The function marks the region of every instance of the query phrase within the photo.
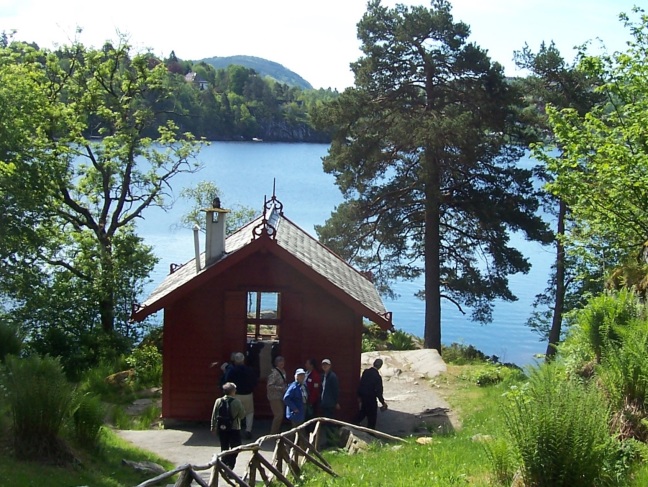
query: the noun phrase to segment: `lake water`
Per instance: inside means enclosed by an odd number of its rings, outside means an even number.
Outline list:
[[[203,180],[211,181],[219,188],[223,207],[230,208],[238,203],[261,212],[265,196],[272,196],[274,180],[277,198],[283,203],[285,216],[315,237],[314,226],[323,224],[333,210],[343,199],[331,175],[323,172],[321,158],[327,154],[327,144],[298,144],[251,142],[216,142],[201,151],[199,160],[205,167],[197,174],[182,174],[173,180],[174,194],[178,195],[181,189]],[[545,288],[553,258],[553,248],[526,241],[514,234],[512,239],[534,265],[528,275],[515,275],[510,278],[511,289],[519,299],[514,303],[498,302],[495,307],[493,323],[485,325],[471,322],[468,315],[464,316],[452,304],[444,303],[442,310],[442,340],[444,344],[456,342],[473,345],[488,355],[497,355],[501,361],[525,365],[535,363],[534,355],[546,351],[546,342],[540,340],[525,324],[532,310],[531,304],[535,296]],[[183,263],[193,258],[193,231],[177,227],[180,219],[191,204],[179,199],[169,212],[154,208],[147,210],[138,225],[139,232],[160,259],[152,275],[152,281],[146,288],[147,294],[167,275],[171,263]],[[422,286],[422,279],[412,282],[399,282],[394,287],[399,299],[384,299],[386,308],[393,313],[395,328],[423,337],[424,321],[424,302],[413,296]]]

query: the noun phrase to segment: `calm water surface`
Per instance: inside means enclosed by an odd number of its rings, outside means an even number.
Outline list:
[[[250,142],[217,142],[202,150],[199,159],[204,168],[196,174],[180,175],[172,181],[176,197],[181,189],[203,180],[211,181],[220,189],[222,205],[228,209],[237,204],[249,207],[261,212],[265,196],[270,197],[275,183],[277,198],[283,203],[285,216],[315,237],[314,226],[323,224],[335,207],[343,201],[333,177],[323,172],[321,158],[327,154],[327,144],[297,144]],[[515,275],[510,278],[511,288],[519,300],[513,303],[500,302],[496,304],[493,323],[486,325],[471,322],[468,315],[462,315],[453,305],[444,304],[442,312],[442,339],[444,344],[455,342],[471,344],[489,355],[496,355],[503,361],[524,365],[536,363],[533,355],[544,352],[546,345],[525,324],[532,310],[531,305],[535,295],[544,289],[553,257],[551,248],[528,242],[515,235],[511,238],[534,265],[528,275]],[[147,294],[167,275],[170,263],[183,263],[193,258],[193,235],[191,230],[178,228],[179,220],[191,204],[183,200],[177,200],[172,210],[149,209],[138,225],[139,232],[160,259],[152,275],[152,281],[146,289]],[[399,282],[393,287],[399,296],[396,300],[384,299],[386,308],[393,313],[395,327],[418,336],[423,336],[424,320],[424,303],[413,296],[422,286],[422,279],[412,282]],[[201,239],[201,250],[205,244]]]

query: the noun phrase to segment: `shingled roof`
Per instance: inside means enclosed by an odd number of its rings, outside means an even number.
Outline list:
[[[276,206],[269,209],[270,217],[261,216],[241,228],[226,238],[224,255],[205,268],[205,253],[200,253],[200,269],[197,273],[195,259],[190,260],[174,272],[168,275],[133,314],[134,320],[140,320],[164,307],[166,303],[172,301],[175,293],[182,293],[182,289],[192,282],[208,273],[217,272],[219,268],[227,268],[227,261],[234,259],[240,253],[260,239],[264,239],[270,246],[276,245],[278,254],[288,259],[303,272],[312,272],[331,289],[336,290],[339,297],[359,307],[364,316],[385,328],[392,328],[391,313],[387,312],[374,284],[362,274],[283,215],[281,208]]]

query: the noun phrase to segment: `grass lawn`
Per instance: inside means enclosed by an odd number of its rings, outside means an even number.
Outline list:
[[[0,485],[4,487],[65,487],[76,486],[111,487],[134,486],[156,475],[139,473],[129,467],[122,465],[122,459],[134,461],[151,461],[159,464],[167,470],[172,470],[175,466],[147,452],[132,447],[132,445],[118,437],[108,429],[102,429],[100,443],[96,452],[74,452],[80,462],[75,466],[61,467],[43,465],[35,462],[28,462],[18,461],[10,456],[5,448],[0,457]]]

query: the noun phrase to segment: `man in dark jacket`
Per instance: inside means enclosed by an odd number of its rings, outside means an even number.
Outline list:
[[[368,427],[375,430],[377,417],[377,400],[381,402],[382,410],[388,408],[383,396],[383,389],[382,378],[379,371],[383,364],[382,360],[378,358],[373,363],[372,367],[364,370],[361,377],[357,392],[360,404],[360,409],[355,422],[358,424],[366,417]]]
[[[321,415],[325,417],[334,418],[335,416],[335,412],[341,408],[338,402],[339,394],[339,385],[337,376],[331,369],[331,363],[330,359],[324,359],[321,364],[323,372],[321,397],[320,408]]]
[[[245,364],[245,357],[243,353],[238,352],[234,354],[234,366],[226,373],[226,381],[234,383],[237,389],[237,397],[243,405],[245,410],[245,429],[242,433],[246,439],[251,439],[254,414],[254,405],[253,392],[257,382],[257,376],[255,370]]]
[[[339,402],[339,384],[337,376],[331,369],[331,360],[327,358],[322,360],[321,364],[322,370],[322,382],[320,408],[320,412],[321,416],[329,418],[335,418],[337,411],[341,409]],[[330,443],[336,445],[340,438],[335,434],[336,428],[328,423],[324,423],[323,428],[323,432],[319,447],[324,448]]]

